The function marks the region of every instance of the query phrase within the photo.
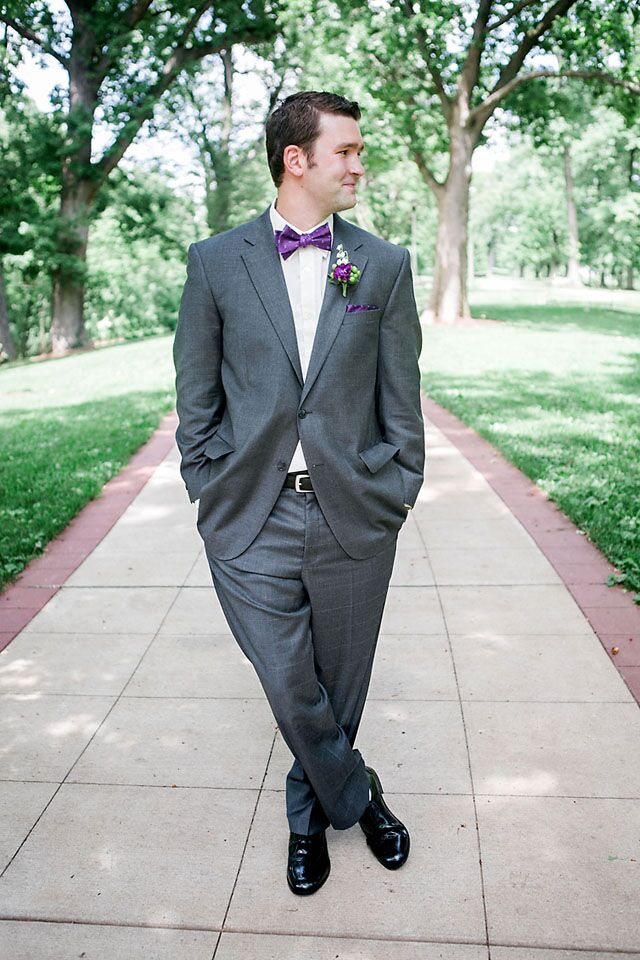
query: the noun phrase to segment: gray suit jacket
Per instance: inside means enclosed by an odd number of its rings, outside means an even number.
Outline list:
[[[423,483],[424,441],[418,360],[422,341],[407,250],[372,235],[334,214],[334,233],[330,264],[335,262],[335,248],[340,242],[362,274],[358,283],[347,288],[346,298],[340,286],[327,282],[306,378],[302,376],[292,312],[268,209],[246,224],[191,245],[173,351],[179,424],[175,437],[181,454],[181,470],[191,501],[199,500],[197,528],[214,556],[228,560],[240,554],[259,533],[281,490],[299,436],[315,494],[330,527],[342,547],[353,558],[366,558],[384,549],[401,526]],[[347,312],[347,304],[369,305],[376,309]]]

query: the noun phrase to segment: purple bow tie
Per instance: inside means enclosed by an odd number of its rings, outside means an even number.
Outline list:
[[[321,249],[330,251],[332,244],[332,234],[327,222],[311,232],[299,234],[287,224],[284,229],[275,231],[275,240],[278,252],[285,260],[293,254],[298,248],[313,245]]]

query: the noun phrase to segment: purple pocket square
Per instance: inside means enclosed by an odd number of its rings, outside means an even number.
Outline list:
[[[349,313],[371,311],[379,309],[379,307],[375,305],[357,304],[347,304],[346,308],[346,312]]]

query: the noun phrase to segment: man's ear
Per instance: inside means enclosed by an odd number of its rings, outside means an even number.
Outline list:
[[[302,176],[306,167],[306,159],[300,146],[291,144],[286,146],[283,152],[283,161],[285,170],[295,177]]]

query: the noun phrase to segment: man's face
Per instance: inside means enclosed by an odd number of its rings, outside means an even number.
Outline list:
[[[357,201],[356,191],[359,178],[365,173],[360,157],[364,147],[358,123],[351,117],[335,114],[320,113],[320,133],[313,145],[311,157],[307,158],[302,154],[301,161],[304,168],[302,182],[305,192],[313,197],[319,209],[323,210],[325,215],[354,207]]]

